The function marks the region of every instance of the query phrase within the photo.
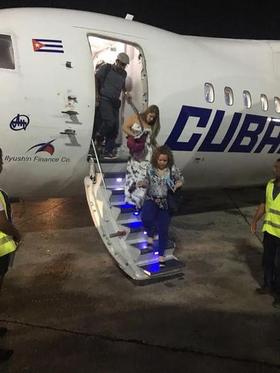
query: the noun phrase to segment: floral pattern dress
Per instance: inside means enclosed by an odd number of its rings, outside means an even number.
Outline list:
[[[147,191],[146,199],[150,199],[154,201],[161,209],[168,210],[168,203],[167,198],[169,190],[174,190],[175,184],[178,180],[184,183],[184,178],[181,173],[180,169],[178,169],[174,164],[171,169],[167,168],[164,171],[162,175],[158,175],[157,169],[156,169],[150,164],[147,168],[147,173],[146,180],[148,184]]]
[[[152,155],[151,133],[151,129],[145,128],[144,130],[147,134],[145,145],[145,147],[141,155],[136,158],[132,156],[128,162],[127,167],[125,186],[125,202],[135,205],[137,209],[140,209],[143,205],[146,193],[146,188],[137,187],[137,182],[144,180],[147,172],[147,168],[150,163]],[[142,129],[139,123],[135,122],[130,129],[135,133],[135,137],[139,137],[143,134]]]

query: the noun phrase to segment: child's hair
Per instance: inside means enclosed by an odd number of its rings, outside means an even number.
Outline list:
[[[156,148],[155,149],[152,155],[151,162],[152,166],[155,168],[159,167],[158,166],[158,159],[161,154],[166,155],[167,155],[168,159],[167,167],[170,168],[174,165],[174,158],[172,153],[169,147],[165,145],[163,145]]]

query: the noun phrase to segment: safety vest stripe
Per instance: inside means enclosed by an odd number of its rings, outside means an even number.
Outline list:
[[[0,246],[3,245],[8,242],[13,241],[13,239],[9,236],[5,236],[1,238],[0,239]]]
[[[280,211],[278,210],[274,210],[276,209],[269,208],[269,210],[268,211],[274,214],[279,215],[280,215]]]
[[[272,221],[266,220],[265,219],[264,224],[267,224],[275,228],[279,228],[280,230],[280,224],[273,223]]]

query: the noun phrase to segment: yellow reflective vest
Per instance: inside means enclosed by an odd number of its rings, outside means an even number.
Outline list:
[[[274,183],[275,179],[273,179],[268,182],[266,189],[266,194],[265,215],[263,227],[263,232],[265,231],[272,235],[280,238],[280,193],[273,201],[273,193]]]
[[[16,247],[16,245],[12,237],[6,234],[0,230],[0,257],[15,251]],[[0,202],[4,208],[7,220],[9,220],[10,221],[8,200],[6,195],[0,189]]]

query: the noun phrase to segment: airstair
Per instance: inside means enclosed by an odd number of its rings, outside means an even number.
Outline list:
[[[124,188],[127,159],[99,161],[94,144],[92,142],[92,154],[89,158],[90,171],[89,176],[85,177],[84,181],[87,200],[93,221],[107,249],[122,270],[133,280],[138,283],[143,283],[159,279],[182,276],[182,270],[185,265],[174,256],[175,243],[170,241],[165,251],[166,260],[164,268],[160,266],[158,260],[157,241],[155,241],[153,250],[147,247],[147,237],[143,227],[139,212],[135,210],[135,206],[125,203],[124,194]]]

